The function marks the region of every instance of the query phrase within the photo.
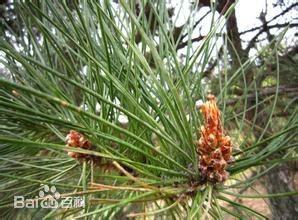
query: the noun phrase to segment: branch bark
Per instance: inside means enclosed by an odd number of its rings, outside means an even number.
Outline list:
[[[297,94],[298,92],[298,87],[290,87],[287,85],[280,85],[278,89],[278,93],[279,95],[283,94],[283,95],[287,94],[288,95],[294,93],[292,94]],[[264,98],[264,97],[276,94],[276,87],[265,87],[267,88],[263,88],[259,93],[258,91],[258,98]],[[226,104],[229,105],[234,105],[240,100],[242,100],[238,98],[233,98],[235,99],[231,99],[227,100]],[[254,92],[251,93],[246,95],[245,98],[248,100],[253,100],[253,102],[256,98],[256,96]],[[239,93],[238,93],[239,96],[243,95]]]

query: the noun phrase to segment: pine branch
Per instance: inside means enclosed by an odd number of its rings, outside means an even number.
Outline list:
[[[285,24],[280,24],[268,25],[264,28],[265,27],[261,27],[261,28],[257,34],[252,38],[248,44],[248,45],[245,50],[248,51],[253,47],[257,40],[260,35],[265,32],[271,29],[275,28],[290,27],[290,28],[294,27],[298,27],[298,23],[283,23]]]
[[[287,85],[279,85],[278,90],[278,95],[287,95],[294,94],[298,93],[298,87],[291,87]],[[263,88],[257,93],[258,97],[259,98],[263,98],[267,96],[274,95],[276,94],[276,87],[267,87]],[[226,104],[229,105],[235,105],[239,100],[239,98],[234,98],[226,101]],[[256,95],[254,91],[253,93],[250,93],[245,96],[245,99],[250,100],[254,100],[256,99]],[[239,91],[237,94],[239,97],[243,95],[244,94],[239,94]]]
[[[273,18],[266,22],[269,23],[270,23],[279,17],[285,14],[295,7],[298,6],[298,3],[295,3],[293,4],[284,10],[279,14],[273,17]],[[251,32],[261,29],[264,26],[262,25],[263,26],[254,27],[250,29],[243,31],[239,33],[241,35]],[[285,26],[281,26],[279,27],[283,27]]]

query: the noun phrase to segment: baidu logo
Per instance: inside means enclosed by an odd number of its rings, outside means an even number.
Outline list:
[[[37,195],[35,199],[27,199],[26,200],[24,196],[14,196],[14,208],[43,208],[48,209],[67,208],[73,208],[84,207],[84,200],[80,197],[64,197],[57,191],[55,186],[53,186],[43,185],[42,189],[39,192],[38,197]]]

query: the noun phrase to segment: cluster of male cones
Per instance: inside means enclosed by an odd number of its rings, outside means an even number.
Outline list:
[[[79,148],[87,150],[93,150],[94,148],[94,147],[91,142],[87,139],[86,139],[84,135],[76,131],[72,130],[70,130],[66,137],[66,143],[68,147]],[[71,157],[75,159],[80,159],[95,160],[99,160],[99,157],[97,157],[92,155],[81,153],[69,151],[68,154]]]
[[[199,106],[204,119],[204,126],[201,126],[198,136],[200,137],[197,143],[197,149],[199,153],[199,169],[202,181],[205,182],[207,181],[215,183],[219,183],[223,182],[228,178],[229,174],[226,170],[228,163],[233,162],[231,140],[229,136],[225,135],[221,124],[220,117],[220,111],[217,106],[216,99],[214,95],[209,94],[207,97],[207,101]]]

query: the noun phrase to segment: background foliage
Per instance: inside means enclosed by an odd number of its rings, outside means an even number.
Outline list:
[[[196,13],[204,7],[208,7],[211,20],[210,30],[206,36],[191,37],[200,21],[191,16],[183,26],[177,26],[171,8],[163,1],[84,1],[13,1],[5,4],[0,46],[3,75],[0,79],[0,164],[0,201],[1,213],[5,218],[28,217],[38,218],[63,217],[117,218],[150,216],[176,219],[245,217],[266,218],[263,214],[239,202],[238,198],[269,198],[272,203],[281,201],[293,217],[296,191],[292,183],[287,180],[295,167],[297,139],[297,49],[293,45],[289,50],[283,42],[284,34],[295,25],[289,23],[275,35],[271,34],[266,19],[259,31],[268,35],[268,44],[260,46],[257,42],[259,35],[252,39],[246,48],[242,47],[236,20],[233,1],[202,1],[192,3],[192,13]],[[217,97],[225,130],[232,138],[235,161],[228,169],[231,178],[223,184],[201,184],[196,147],[198,131],[204,121],[194,105],[198,99],[204,100],[210,89]],[[43,184],[55,185],[62,195],[82,195],[87,206],[75,209],[33,209],[19,210],[13,209],[13,196],[21,195],[34,199]],[[70,130],[75,130],[85,135],[96,147],[92,150],[65,147],[65,138]],[[244,194],[244,190],[253,186],[262,177],[280,182],[278,191],[268,186],[269,194]],[[67,150],[91,155],[101,158],[100,163],[76,160],[67,156]],[[254,56],[248,56],[252,47],[258,51]],[[270,170],[279,169],[277,175],[273,176]],[[199,42],[198,47],[193,46],[195,42]]]

